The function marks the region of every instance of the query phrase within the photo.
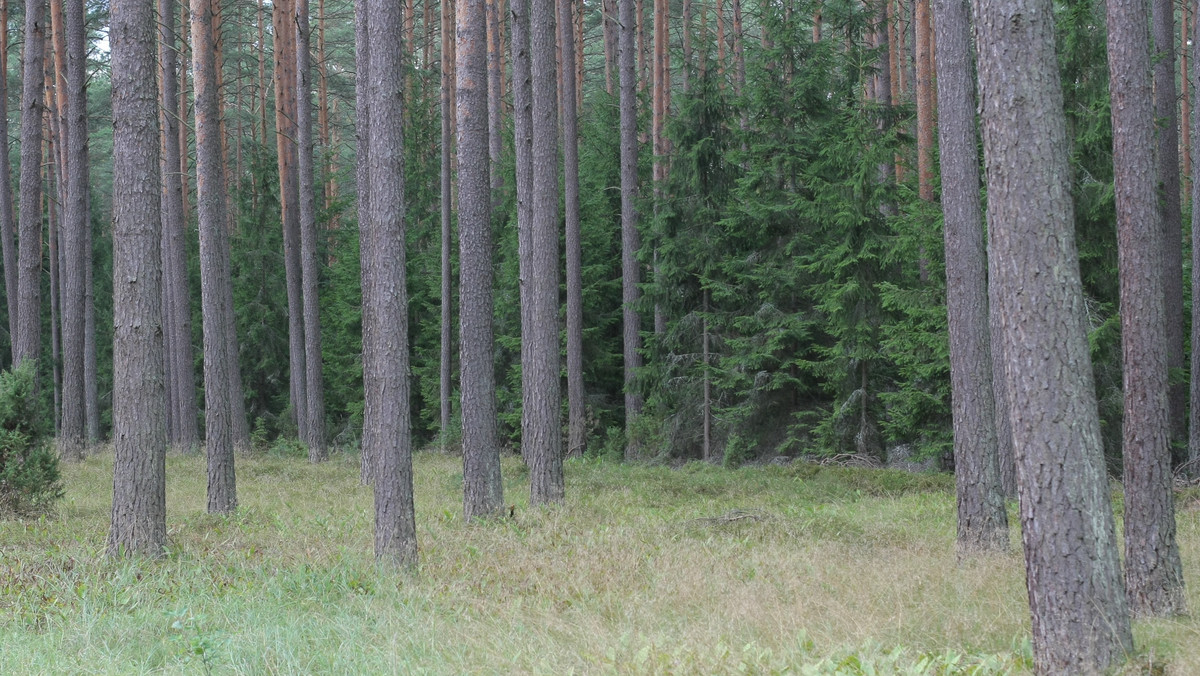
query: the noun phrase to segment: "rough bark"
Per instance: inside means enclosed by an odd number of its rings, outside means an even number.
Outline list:
[[[443,452],[448,450],[452,414],[453,304],[453,285],[451,259],[452,235],[452,176],[451,165],[453,137],[453,117],[455,113],[453,105],[454,65],[453,47],[454,43],[454,18],[452,2],[443,2],[441,8],[441,92],[440,96],[441,120],[440,214],[441,218],[441,271],[440,310],[441,314],[439,392],[440,410],[440,441]]]
[[[114,135],[113,143],[114,361],[113,421],[114,425],[114,492],[108,548],[110,555],[136,553],[161,556],[166,536],[165,463],[165,398],[161,312],[161,257],[158,104],[155,87],[145,85],[155,79],[155,6],[134,0],[113,0],[109,38],[111,44]]]
[[[405,49],[370,49],[370,215],[365,243],[372,253],[371,304],[363,309],[372,315],[373,331],[363,351],[372,351],[372,372],[364,373],[366,400],[364,420],[364,448],[369,447],[378,465],[374,483],[375,509],[375,553],[377,560],[405,566],[416,565],[417,556],[412,477],[408,330],[405,261],[403,106]],[[399,4],[390,0],[365,0],[368,16],[368,41],[374,45],[397,45],[403,42],[403,14]]]
[[[1190,371],[1193,376],[1190,381],[1188,461],[1189,475],[1194,477],[1200,474],[1200,377],[1195,377],[1200,371],[1200,350],[1194,347],[1200,345],[1200,321],[1192,320]],[[1200,18],[1193,14],[1191,41],[1191,59],[1193,67],[1189,75],[1190,88],[1192,97],[1190,119],[1186,122],[1191,125],[1191,135],[1200,139],[1200,68],[1195,67],[1200,61],[1200,22]],[[1193,245],[1191,281],[1193,318],[1200,317],[1200,247]],[[1192,215],[1191,226],[1192,243],[1200,242],[1200,210],[1194,206],[1200,203],[1200,180],[1193,180],[1191,184]],[[1187,151],[1191,154],[1193,167],[1200,166],[1200,148],[1189,146]]]
[[[1181,373],[1184,366],[1183,257],[1179,143],[1174,40],[1175,36],[1174,5],[1173,0],[1151,0],[1154,44],[1156,52],[1153,56],[1153,117],[1158,121],[1157,148],[1158,202],[1164,247],[1161,262],[1162,286],[1164,295],[1166,364],[1168,373]],[[1181,462],[1186,454],[1181,449],[1186,441],[1187,383],[1180,378],[1168,385],[1168,401],[1169,451],[1179,445]]]
[[[996,408],[993,396],[986,258],[980,199],[980,181],[975,124],[976,109],[971,64],[969,7],[966,0],[933,0],[939,49],[937,54],[939,74],[938,89],[940,166],[942,171],[942,194],[953,413],[955,473],[957,488],[958,526],[957,547],[961,554],[1005,550],[1008,545],[1007,518],[1000,479],[996,439]]]
[[[17,329],[13,345],[13,361],[16,366],[26,359],[35,361],[39,358],[41,347],[41,308],[42,230],[42,174],[41,170],[43,131],[43,79],[45,32],[45,0],[26,0],[24,66],[23,79],[21,129],[20,190],[17,303],[18,313]]]
[[[503,181],[501,158],[503,151],[502,96],[502,52],[500,0],[486,0],[487,30],[487,70],[489,125],[489,176],[494,206],[498,204],[499,194]]]
[[[532,216],[528,246],[521,259],[528,259],[527,276],[523,276],[528,311],[522,311],[522,450],[530,466],[531,504],[559,503],[564,495],[560,414],[561,407],[558,305],[560,277],[558,225],[559,221],[558,140],[555,16],[554,0],[531,0],[530,11],[532,90],[533,173]]]
[[[278,0],[273,6],[275,72],[276,128],[276,149],[279,180],[289,327],[289,384],[294,417],[301,439],[307,439],[308,425],[306,376],[304,322],[304,308],[301,255],[301,229],[298,209],[299,195],[299,178],[297,169],[296,88],[296,59],[293,0]]]
[[[209,513],[228,513],[236,509],[237,503],[234,461],[234,413],[230,363],[238,357],[230,351],[228,323],[232,314],[227,291],[230,279],[228,216],[226,209],[224,168],[219,120],[218,93],[215,76],[216,60],[212,30],[213,0],[191,0],[191,30],[195,99],[196,185],[199,231],[205,402],[205,440],[208,470],[207,506]]]
[[[601,0],[603,31],[604,67],[606,91],[610,96],[614,95],[617,81],[617,59],[618,41],[617,0]]]
[[[374,257],[371,250],[365,245],[370,231],[371,208],[370,159],[370,48],[368,24],[369,20],[365,0],[356,0],[354,8],[355,31],[356,171],[357,223],[359,231],[362,298],[362,308],[373,307],[375,303],[370,294],[375,287],[374,276]],[[363,444],[360,460],[360,482],[365,485],[372,483],[375,477],[375,467],[374,448]],[[364,348],[374,340],[373,313],[363,311],[362,316],[362,344]],[[364,375],[375,371],[375,352],[364,349],[362,354]]]
[[[503,507],[503,490],[500,467],[494,368],[492,358],[494,336],[493,325],[491,212],[487,162],[488,154],[486,59],[486,21],[484,0],[456,0],[456,61],[455,74],[458,169],[458,219],[460,235],[460,294],[461,410],[463,430],[463,467],[464,513],[467,520],[497,514]],[[519,42],[517,26],[523,19],[524,1],[514,0],[511,5],[513,20],[513,49],[517,51]],[[514,75],[514,87],[520,86],[519,75]]]
[[[1182,571],[1176,539],[1171,480],[1170,431],[1168,420],[1168,371],[1162,264],[1164,240],[1157,190],[1154,145],[1154,115],[1151,96],[1151,65],[1147,0],[1107,0],[1109,89],[1112,97],[1113,153],[1117,223],[1124,404],[1123,416],[1125,579],[1130,611],[1135,615],[1165,615],[1184,612]]]
[[[318,231],[315,200],[314,140],[311,98],[311,71],[309,5],[308,0],[295,0],[295,31],[297,64],[295,85],[297,93],[296,122],[298,150],[298,211],[301,245],[301,271],[305,356],[306,422],[302,428],[310,462],[321,462],[327,458],[323,388],[319,302],[318,293],[320,270],[318,252]]]
[[[1073,223],[1066,128],[1054,41],[1053,9],[1050,0],[974,0],[974,14],[988,194],[989,253],[993,258],[1009,392],[1007,411],[1011,421],[1017,464],[1020,509],[1035,662],[1038,673],[1097,673],[1131,652],[1132,638],[1117,553],[1110,498],[1104,464]]]
[[[633,0],[620,0],[620,6],[620,138],[621,223],[622,243],[622,307],[625,407],[626,457],[636,456],[638,449],[634,436],[634,428],[642,407],[642,399],[637,390],[636,375],[642,364],[641,351],[640,322],[637,309],[639,297],[640,270],[636,255],[640,246],[636,211],[637,189],[637,130],[634,63]]]
[[[586,449],[586,407],[583,374],[582,238],[581,233],[579,182],[579,152],[575,54],[573,0],[558,0],[558,29],[562,55],[562,89],[561,93],[564,179],[566,284],[568,426],[567,456],[581,457]]]
[[[8,315],[8,327],[11,345],[15,342],[18,317],[17,304],[18,292],[17,257],[15,233],[16,227],[13,202],[9,147],[7,142],[0,144],[0,249],[4,270],[5,293]],[[8,0],[0,0],[0,25],[5,29],[0,31],[0,139],[9,139],[8,108]]]
[[[194,357],[192,343],[192,321],[186,243],[188,234],[186,214],[183,210],[182,184],[175,177],[180,161],[180,147],[177,140],[182,112],[177,109],[178,87],[174,21],[159,22],[159,58],[162,88],[163,173],[162,178],[162,232],[164,323],[170,330],[165,336],[167,381],[174,413],[174,432],[169,441],[184,452],[193,452],[199,444],[198,411],[195,389]],[[174,17],[175,0],[159,0],[159,16]]]

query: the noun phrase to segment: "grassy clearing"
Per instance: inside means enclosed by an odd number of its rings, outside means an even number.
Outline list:
[[[111,673],[618,674],[631,673],[1024,673],[1029,667],[1027,608],[1016,538],[1012,555],[956,565],[953,549],[955,504],[951,477],[802,465],[725,470],[696,464],[674,469],[583,461],[568,463],[568,505],[555,509],[528,509],[525,471],[517,459],[505,459],[506,488],[516,517],[468,525],[460,517],[460,459],[424,453],[416,457],[417,515],[422,561],[417,576],[377,568],[371,560],[372,492],[357,483],[357,456],[341,455],[318,467],[297,459],[263,456],[238,460],[240,511],[230,518],[205,515],[203,459],[174,456],[168,459],[169,555],[160,561],[112,561],[102,556],[111,500],[111,453],[65,468],[67,496],[53,518],[0,523],[0,673]],[[1139,665],[1165,664],[1169,673],[1200,673],[1200,622],[1188,619],[1138,623]],[[1195,579],[1200,555],[1199,510],[1183,500],[1179,520],[1192,608],[1200,608]]]

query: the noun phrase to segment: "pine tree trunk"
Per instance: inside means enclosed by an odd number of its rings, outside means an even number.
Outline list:
[[[603,25],[604,66],[606,91],[611,97],[615,92],[617,77],[616,73],[617,67],[618,33],[617,8],[618,0],[601,0],[602,19]],[[685,4],[691,0],[684,0]]]
[[[59,177],[62,162],[58,158],[58,144],[55,139],[58,126],[54,121],[57,117],[57,108],[52,96],[47,96],[50,119],[47,124],[44,161],[46,194],[45,198],[49,278],[49,324],[51,348],[52,390],[52,433],[57,438],[61,433],[61,351],[60,312],[61,284],[60,273],[61,263],[59,242],[61,226],[58,206],[61,202],[61,181]],[[72,456],[63,456],[63,461],[74,462],[82,461],[82,453]],[[47,82],[47,93],[54,91],[53,85]]]
[[[1190,393],[1188,459],[1189,477],[1200,476],[1200,376],[1200,348],[1200,321],[1192,320],[1191,339],[1190,373],[1194,375],[1190,380]],[[1195,138],[1200,138],[1200,67],[1196,67],[1200,62],[1200,17],[1193,11],[1190,39],[1192,68],[1188,75],[1192,100],[1189,120],[1184,121],[1191,125],[1191,135]],[[1191,224],[1192,252],[1191,289],[1192,293],[1192,318],[1200,317],[1200,246],[1194,246],[1200,239],[1200,209],[1195,208],[1200,202],[1200,180],[1193,179],[1191,186],[1192,216]],[[1191,156],[1193,167],[1200,166],[1200,148],[1188,146],[1188,151]]]
[[[452,171],[453,117],[455,113],[453,102],[454,76],[454,3],[443,0],[441,7],[441,168],[440,214],[441,218],[441,285],[440,308],[441,314],[439,392],[440,408],[440,442],[443,453],[448,451],[452,414],[453,306],[452,251],[452,206],[453,200]]]
[[[283,231],[285,274],[288,301],[290,393],[294,416],[300,439],[307,440],[309,418],[307,410],[308,394],[306,384],[307,366],[305,361],[304,308],[301,254],[301,228],[298,210],[299,192],[297,165],[296,94],[294,8],[294,0],[278,0],[273,6],[275,73],[277,163],[280,186],[281,220]]]
[[[1132,637],[1118,558],[1087,337],[1069,184],[1068,145],[1054,38],[1053,12],[1049,0],[975,0],[974,11],[987,178],[989,254],[994,258],[996,292],[1009,391],[1007,410],[1017,451],[1019,495],[1035,664],[1038,673],[1099,673],[1132,652]]]
[[[1150,29],[1147,0],[1108,0],[1107,7],[1110,90],[1112,98],[1113,151],[1120,293],[1124,405],[1123,416],[1125,575],[1130,611],[1136,616],[1184,613],[1182,570],[1175,536],[1168,409],[1167,333],[1163,297],[1164,275],[1158,268],[1164,262],[1164,240],[1156,181],[1150,45],[1145,38]],[[1173,62],[1166,74],[1173,77]]]
[[[374,279],[374,255],[368,245],[371,231],[370,118],[371,97],[369,71],[371,62],[368,24],[369,19],[365,0],[356,0],[354,10],[355,38],[356,166],[357,222],[359,231],[362,301],[362,354],[364,374],[377,372],[375,351],[364,349],[374,342],[374,314],[365,310],[376,306],[371,294],[376,287]],[[363,443],[360,460],[360,480],[363,485],[370,485],[375,479],[377,462],[373,447]]]
[[[486,14],[483,0],[456,0],[456,98],[460,251],[460,290],[461,410],[463,430],[463,455],[464,513],[467,520],[497,514],[503,507],[503,489],[500,464],[494,368],[492,357],[494,338],[493,326],[491,208],[487,163],[488,153],[486,62]],[[521,86],[517,54],[521,41],[517,27],[528,21],[524,1],[514,0],[511,6],[513,20],[514,88]]]
[[[319,282],[318,231],[315,202],[315,178],[311,97],[310,26],[308,0],[295,0],[295,26],[297,66],[297,77],[295,83],[297,94],[296,118],[297,122],[299,199],[298,211],[301,239],[301,266],[306,375],[305,380],[307,400],[305,410],[308,420],[302,427],[310,462],[321,462],[327,458],[323,388],[320,322],[318,290]]]
[[[1181,85],[1180,103],[1181,107],[1180,122],[1179,126],[1181,135],[1182,163],[1181,200],[1189,193],[1190,186],[1189,182],[1192,177],[1190,112],[1191,106],[1189,52],[1187,48],[1193,19],[1192,8],[1189,3],[1184,2],[1181,7],[1181,29],[1180,44],[1183,46],[1180,51],[1180,74],[1179,81]],[[1184,224],[1180,223],[1181,231]]]
[[[637,309],[640,293],[640,272],[637,254],[640,247],[636,209],[637,193],[637,126],[634,65],[633,0],[619,0],[620,4],[620,153],[622,258],[622,308],[625,406],[626,458],[632,458],[638,454],[639,448],[635,438],[635,426],[642,407],[642,399],[639,393],[636,378],[641,365],[641,353],[640,322]]]
[[[364,373],[366,400],[364,420],[364,448],[370,447],[377,469],[375,480],[375,553],[377,560],[405,566],[416,566],[417,553],[412,482],[408,328],[405,260],[403,106],[405,55],[402,12],[399,4],[390,0],[366,0],[368,39],[372,45],[391,46],[401,44],[401,49],[370,49],[370,58],[370,213],[365,242],[372,258],[371,305],[363,309],[371,315],[372,330],[364,351],[373,351],[371,373]]]
[[[174,433],[168,440],[186,453],[197,450],[199,435],[197,426],[198,410],[195,392],[194,358],[192,344],[192,324],[186,243],[187,235],[186,215],[183,211],[181,182],[174,179],[173,174],[179,167],[180,149],[177,139],[182,116],[177,107],[178,87],[174,22],[159,22],[159,59],[162,90],[162,133],[163,165],[161,206],[163,238],[162,247],[164,325],[169,328],[165,335],[167,379],[169,398],[174,408]],[[175,0],[159,0],[159,16],[174,17]]]
[[[110,32],[114,126],[113,151],[114,350],[113,355],[114,492],[108,548],[109,555],[140,554],[162,556],[166,537],[165,463],[166,432],[161,309],[161,256],[158,105],[154,83],[156,22],[153,4],[128,0],[113,0]],[[82,19],[82,6],[76,17]]]
[[[230,276],[228,215],[226,209],[224,166],[221,153],[218,96],[215,73],[216,61],[212,27],[214,0],[191,0],[191,32],[195,97],[196,182],[200,243],[200,259],[206,431],[205,438],[208,469],[208,512],[213,513],[229,513],[236,509],[237,503],[234,463],[234,411],[230,364],[238,357],[231,352],[228,336],[232,308],[227,307]]]
[[[682,89],[685,95],[690,91],[690,77],[693,60],[692,53],[691,33],[692,19],[692,0],[683,0],[682,11],[682,49],[681,80]],[[763,31],[764,40],[767,34],[764,26]]]
[[[573,0],[558,0],[558,29],[562,55],[562,90],[561,94],[563,146],[565,223],[567,357],[568,431],[567,456],[581,457],[586,450],[587,438],[585,388],[583,374],[582,244],[579,187],[579,146],[577,116],[576,70],[574,33]]]
[[[494,208],[499,205],[500,193],[503,184],[502,165],[501,160],[503,151],[502,94],[502,62],[501,55],[503,47],[500,37],[501,20],[499,7],[501,0],[486,0],[487,28],[487,68],[489,131],[489,175]]]
[[[514,142],[516,185],[519,277],[519,299],[522,330],[530,321],[528,314],[531,308],[528,296],[530,289],[528,283],[531,273],[529,257],[523,254],[530,250],[531,223],[533,218],[533,141],[532,118],[532,76],[530,56],[530,0],[512,0],[510,5],[512,16],[512,37],[511,41],[513,70]],[[526,463],[530,462],[526,447],[522,445],[522,456]]]
[[[41,349],[41,318],[42,222],[42,174],[41,169],[43,134],[43,78],[45,34],[45,0],[26,0],[25,17],[25,39],[21,127],[20,198],[18,254],[18,322],[13,347],[14,367],[26,360],[38,361]]]
[[[522,451],[530,465],[531,504],[561,503],[564,495],[560,412],[561,408],[558,304],[560,276],[558,223],[559,217],[557,86],[555,0],[531,0],[530,23],[532,84],[533,180],[533,216],[530,226],[529,249],[522,251],[522,260],[528,260],[523,277],[529,309],[522,312]]]
[[[1184,367],[1183,252],[1178,122],[1174,40],[1175,36],[1174,5],[1173,0],[1151,0],[1155,51],[1153,63],[1153,114],[1158,123],[1157,145],[1158,203],[1161,221],[1163,249],[1162,268],[1165,320],[1165,340],[1167,373],[1182,373]],[[1168,385],[1168,455],[1174,455],[1172,449],[1178,444],[1181,449],[1186,440],[1187,383],[1182,378]],[[1181,451],[1179,461],[1186,454]]]
[[[17,334],[18,311],[17,306],[18,293],[17,256],[15,234],[15,219],[13,203],[11,169],[8,143],[1,143],[0,148],[0,248],[4,270],[5,291],[8,316],[9,340],[13,343]],[[8,110],[8,0],[0,0],[0,138],[7,139],[9,135]]]
[[[933,0],[940,50],[937,54],[940,76],[937,89],[940,117],[938,125],[944,220],[945,256],[953,414],[955,475],[957,487],[958,525],[957,547],[960,555],[1005,550],[1008,546],[1007,516],[1000,478],[996,437],[996,408],[993,396],[986,257],[982,216],[975,114],[976,108],[971,58],[969,10],[966,0]]]

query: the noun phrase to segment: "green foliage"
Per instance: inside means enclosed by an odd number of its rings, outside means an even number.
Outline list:
[[[57,457],[45,440],[45,431],[42,426],[48,418],[47,412],[38,399],[34,385],[34,369],[31,362],[27,361],[14,370],[0,372],[0,514],[26,515],[47,510],[63,495],[63,487],[60,477]]]

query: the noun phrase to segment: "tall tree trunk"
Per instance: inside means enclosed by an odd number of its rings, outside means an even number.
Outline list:
[[[326,21],[325,0],[318,0],[317,59],[318,91],[318,121],[320,144],[319,154],[322,159],[321,167],[323,188],[324,208],[331,212],[336,195],[336,182],[333,163],[334,154],[331,135],[330,104],[328,88],[328,72],[325,33]],[[332,229],[339,227],[331,224]],[[424,3],[428,7],[429,1]]]
[[[617,66],[618,33],[617,8],[618,0],[601,0],[602,19],[603,25],[604,67],[606,91],[610,96],[614,95],[617,78],[616,72]]]
[[[567,357],[568,431],[567,455],[581,457],[587,448],[586,407],[583,370],[582,242],[580,209],[577,104],[574,28],[573,0],[558,0],[558,28],[562,54],[562,89],[561,93],[564,179],[565,224]]]
[[[310,29],[308,0],[295,0],[295,26],[297,65],[297,77],[295,83],[297,93],[298,189],[301,244],[301,263],[306,374],[306,413],[309,420],[300,428],[304,431],[310,462],[320,462],[326,460],[325,418],[318,291],[319,283],[318,230],[314,198],[315,180],[311,95]]]
[[[940,77],[938,83],[940,165],[942,172],[946,281],[951,364],[955,473],[957,488],[958,522],[957,546],[960,554],[1006,550],[1008,545],[1007,518],[1001,483],[996,440],[996,408],[993,396],[986,257],[980,199],[980,184],[975,116],[976,107],[972,71],[968,0],[933,0],[940,49],[937,55]]]
[[[1191,220],[1192,254],[1191,288],[1192,292],[1192,310],[1190,372],[1190,394],[1188,460],[1189,475],[1193,477],[1200,475],[1200,376],[1200,348],[1200,322],[1194,319],[1200,317],[1200,246],[1194,246],[1200,239],[1200,209],[1195,208],[1200,202],[1200,181],[1194,177],[1191,186],[1192,214]],[[1188,75],[1192,99],[1189,123],[1193,137],[1200,138],[1200,66],[1200,22],[1200,16],[1194,10],[1190,38],[1192,68]],[[1193,167],[1200,166],[1200,148],[1188,145],[1187,150],[1191,154]]]
[[[1106,3],[1108,27],[1108,56],[1112,102],[1113,156],[1117,216],[1124,404],[1123,414],[1125,579],[1130,611],[1136,615],[1167,615],[1184,612],[1182,569],[1175,537],[1171,468],[1166,330],[1163,273],[1156,269],[1164,259],[1163,221],[1157,202],[1150,46],[1147,40],[1149,16],[1147,0],[1110,0]],[[1166,74],[1173,77],[1173,63]]]
[[[691,32],[692,22],[692,0],[683,0],[682,13],[682,51],[681,78],[682,89],[685,95],[690,91],[690,78],[693,59],[692,54]],[[763,30],[764,40],[767,33],[764,26]]]
[[[1049,0],[974,0],[974,16],[988,194],[988,231],[1002,331],[1009,394],[1007,405],[1018,462],[1019,497],[1035,664],[1038,673],[1099,673],[1132,651],[1132,636],[1120,572],[1088,345],[1077,251],[1074,242],[1067,135],[1054,40],[1053,9]]]
[[[492,193],[493,207],[499,206],[500,190],[503,184],[502,163],[503,144],[502,107],[502,51],[500,5],[501,0],[486,0],[487,28],[487,72],[489,128],[489,176]]]
[[[441,315],[439,388],[440,410],[440,440],[443,453],[448,450],[452,415],[453,293],[452,267],[451,263],[453,190],[452,173],[453,117],[455,113],[453,98],[455,77],[454,72],[454,3],[447,0],[442,0],[441,11],[441,165],[440,169],[441,193],[440,199],[441,231],[441,286],[440,307]]]
[[[162,141],[163,165],[161,206],[163,239],[162,250],[164,324],[169,328],[165,334],[167,379],[169,398],[174,408],[174,435],[168,440],[186,453],[196,451],[199,442],[198,418],[193,361],[191,309],[186,246],[187,233],[186,216],[183,211],[181,182],[173,179],[180,162],[180,147],[177,141],[182,114],[177,107],[178,87],[174,21],[159,22],[159,55],[162,101]],[[159,16],[174,17],[175,0],[159,0]]]
[[[264,0],[257,0],[258,56],[258,102],[261,130],[261,138],[264,145],[268,144],[267,99],[268,86],[266,79],[266,71],[267,51],[265,43],[265,21]]]
[[[933,183],[934,121],[934,95],[932,62],[933,58],[932,31],[929,0],[915,0],[914,8],[917,127],[917,147],[918,194],[921,200],[931,203],[934,199]],[[921,279],[926,280],[928,276],[927,254],[922,250],[918,263]]]
[[[228,214],[226,210],[224,166],[221,153],[218,96],[215,73],[216,59],[212,28],[214,0],[191,0],[191,32],[195,96],[196,182],[199,223],[206,432],[205,436],[208,471],[208,512],[227,513],[236,509],[237,503],[234,458],[233,388],[230,363],[238,358],[231,352],[227,333],[232,329],[228,324],[232,315],[227,291],[230,278]]]
[[[530,21],[529,0],[513,0],[510,4],[512,16],[511,42],[513,71],[514,140],[517,210],[518,252],[527,252],[530,247],[531,222],[533,217],[533,141],[532,118],[532,75],[530,57]],[[526,283],[531,273],[527,256],[519,255],[519,295],[522,329],[527,325],[530,306],[527,298],[530,288]],[[528,464],[529,459],[522,444],[522,456]]]
[[[368,14],[368,39],[372,45],[389,46],[401,44],[402,49],[370,49],[370,60],[370,212],[365,243],[372,259],[370,306],[364,308],[371,316],[372,330],[364,351],[372,351],[372,371],[364,374],[366,401],[364,420],[364,448],[369,446],[377,468],[374,484],[375,506],[375,553],[377,560],[408,566],[416,565],[417,551],[412,482],[408,328],[405,262],[403,107],[405,56],[401,6],[390,0],[364,0]]]
[[[488,150],[486,64],[486,14],[483,0],[456,0],[456,98],[460,251],[460,375],[463,454],[464,514],[468,520],[497,514],[503,507],[503,489],[500,464],[494,368],[492,357],[494,338],[493,327],[491,205],[487,168]],[[513,22],[514,88],[522,86],[516,56],[521,43],[517,27],[528,23],[524,0],[514,0],[511,4]]]
[[[307,389],[306,384],[307,366],[305,361],[304,310],[302,272],[300,219],[297,206],[300,199],[297,168],[296,89],[296,60],[294,20],[294,0],[278,0],[273,6],[275,73],[277,163],[280,186],[281,219],[283,231],[285,273],[288,303],[290,393],[294,416],[300,438],[306,440],[308,436]]]
[[[641,354],[640,322],[637,307],[640,295],[640,272],[637,254],[640,247],[636,209],[637,193],[637,129],[634,62],[633,0],[619,0],[620,4],[620,166],[621,197],[622,267],[622,305],[626,457],[635,457],[640,449],[635,438],[635,426],[642,407],[642,399],[639,393],[636,378],[642,363]]]
[[[0,250],[2,254],[10,345],[15,343],[18,316],[17,305],[18,292],[15,225],[8,139],[8,12],[8,0],[0,0],[0,138],[6,141],[0,144]]]
[[[114,127],[113,148],[114,338],[113,353],[114,492],[108,548],[110,555],[135,554],[162,555],[166,536],[165,468],[166,431],[161,302],[160,206],[158,104],[154,87],[155,69],[155,5],[133,0],[114,0],[110,30]]]
[[[530,23],[532,84],[533,182],[532,202],[533,212],[527,242],[530,248],[522,251],[524,289],[529,311],[522,311],[522,451],[530,465],[531,504],[560,503],[564,495],[560,412],[561,408],[558,303],[560,276],[558,222],[559,191],[558,176],[558,139],[555,16],[554,0],[531,0]]]
[[[43,77],[45,34],[45,0],[26,0],[25,17],[25,38],[21,130],[20,197],[18,255],[18,318],[13,350],[14,367],[26,360],[38,361],[41,349],[41,323],[42,215],[42,175],[41,168],[43,133]]]
[[[1182,175],[1181,198],[1189,193],[1190,181],[1192,176],[1191,147],[1190,110],[1191,103],[1190,84],[1189,50],[1187,48],[1193,17],[1191,3],[1184,2],[1181,7],[1181,29],[1180,74],[1181,94],[1180,98],[1181,110],[1180,124],[1182,156]]]
[[[87,269],[86,258],[91,254],[85,247],[87,231],[90,227],[88,209],[88,146],[86,72],[86,43],[83,0],[67,0],[65,23],[68,60],[67,67],[67,135],[66,198],[62,236],[62,252],[64,263],[62,274],[63,389],[62,430],[60,437],[60,452],[66,457],[82,456],[86,438],[84,379],[85,276]]]
[[[59,320],[61,316],[59,303],[61,298],[60,273],[61,264],[59,241],[61,227],[58,209],[61,180],[59,176],[62,162],[58,158],[57,125],[53,121],[57,116],[57,109],[52,96],[47,96],[50,113],[46,133],[44,168],[45,172],[46,199],[45,199],[48,253],[49,281],[49,322],[51,349],[52,391],[52,409],[53,435],[57,438],[61,432],[61,336]],[[82,460],[82,453],[72,456],[63,455],[63,461],[77,462]],[[48,86],[48,94],[54,90]]]
[[[356,158],[357,223],[359,231],[362,301],[362,344],[363,374],[376,373],[376,351],[364,349],[375,342],[374,313],[365,310],[374,307],[376,302],[371,296],[376,286],[374,278],[374,254],[367,244],[372,231],[370,152],[370,109],[372,97],[369,78],[371,61],[368,24],[369,18],[365,0],[356,0],[354,8],[355,42]],[[366,486],[375,480],[377,463],[375,448],[363,443],[360,461],[360,481]]]
[[[733,50],[735,62],[735,93],[740,95],[744,88],[746,80],[744,50],[744,41],[743,22],[741,0],[732,0],[733,6]]]
[[[1151,0],[1154,43],[1156,52],[1153,61],[1153,116],[1159,123],[1157,142],[1158,204],[1161,221],[1163,250],[1161,263],[1165,318],[1165,341],[1167,373],[1182,373],[1184,365],[1183,251],[1177,98],[1174,39],[1174,0]],[[1178,445],[1180,451],[1179,462],[1184,461],[1186,453],[1181,449],[1186,442],[1187,383],[1181,378],[1168,385],[1168,456],[1173,455],[1172,449]]]

